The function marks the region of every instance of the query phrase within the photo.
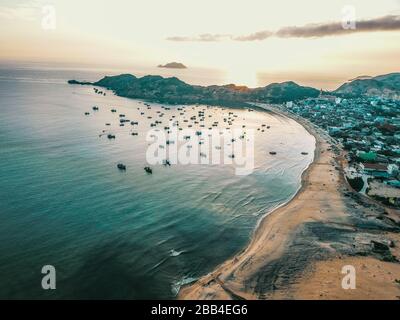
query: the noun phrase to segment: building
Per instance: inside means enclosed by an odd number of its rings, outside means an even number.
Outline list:
[[[365,161],[375,161],[377,157],[377,154],[375,152],[371,152],[357,151],[357,153],[356,153],[359,158]]]
[[[388,171],[388,166],[387,164],[377,163],[360,163],[360,167],[362,171],[366,174],[371,176],[384,178],[388,178],[390,175]]]

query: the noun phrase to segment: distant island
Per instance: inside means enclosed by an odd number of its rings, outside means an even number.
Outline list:
[[[158,65],[159,68],[165,68],[180,69],[184,69],[188,68],[183,64],[178,62],[169,62],[171,63],[167,63],[164,65]]]

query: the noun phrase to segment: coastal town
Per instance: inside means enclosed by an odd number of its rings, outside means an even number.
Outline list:
[[[294,102],[288,102],[280,107],[287,112],[304,118],[321,128],[330,135],[333,141],[345,151],[346,165],[344,169],[347,180],[354,190],[387,206],[400,207],[400,175],[399,171],[400,161],[400,119],[399,115],[400,101],[379,97],[371,97],[343,98],[325,94],[321,91],[319,97],[305,99]]]

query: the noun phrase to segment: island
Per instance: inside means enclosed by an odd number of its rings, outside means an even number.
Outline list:
[[[171,63],[167,63],[163,65],[158,65],[159,68],[163,68],[180,69],[184,69],[188,68],[183,64],[178,62],[169,62]]]

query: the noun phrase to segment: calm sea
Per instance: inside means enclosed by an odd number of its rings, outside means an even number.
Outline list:
[[[147,116],[156,117],[158,111],[165,113],[165,120],[174,115],[179,118],[177,105],[168,110],[161,109],[161,105],[152,104],[149,110],[139,101],[118,97],[108,92],[106,96],[96,94],[92,87],[67,85],[66,80],[73,79],[97,80],[105,74],[101,71],[38,69],[14,69],[0,68],[0,298],[90,298],[113,299],[174,298],[181,285],[200,277],[245,247],[258,221],[263,215],[290,199],[300,186],[301,173],[312,160],[315,140],[305,129],[292,120],[262,111],[251,112],[241,109],[208,108],[205,112],[208,121],[222,119],[232,110],[237,117],[236,125],[255,129],[266,123],[270,128],[264,132],[258,131],[255,138],[255,171],[248,176],[238,176],[231,165],[191,165],[153,166],[153,175],[146,174],[143,169],[146,164],[145,152],[149,143],[144,140],[151,121]],[[57,290],[42,290],[41,285],[43,265],[52,265],[57,269]],[[131,136],[132,126],[119,127],[118,113],[124,113],[128,119],[139,120],[138,136]],[[186,106],[186,116],[194,115],[205,106]],[[100,135],[104,129],[116,135],[115,141]],[[118,172],[116,165],[119,161],[127,165],[127,172]],[[92,112],[92,105],[97,105],[100,111]],[[115,114],[111,112],[112,107],[119,111]],[[273,150],[277,155],[268,154]]]

